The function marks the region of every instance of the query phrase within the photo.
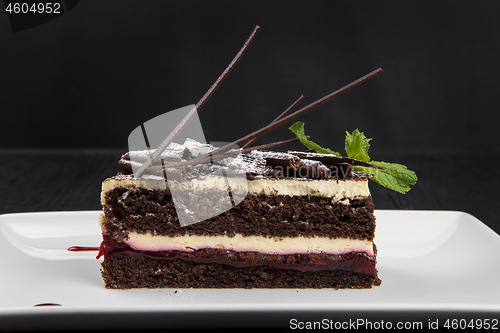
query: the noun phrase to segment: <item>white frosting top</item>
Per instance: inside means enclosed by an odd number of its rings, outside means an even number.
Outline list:
[[[266,178],[259,178],[252,180],[245,180],[249,194],[287,195],[294,196],[312,195],[332,198],[332,202],[341,201],[345,199],[352,199],[360,197],[366,197],[370,195],[368,184],[368,179],[321,179],[317,180],[313,179],[289,178],[278,179]],[[102,190],[101,199],[104,205],[105,193],[117,187],[139,187],[155,189],[160,188],[159,181],[164,188],[168,187],[168,182],[164,180],[146,179],[137,179],[130,175],[119,175],[114,177],[107,179],[102,183]],[[198,179],[186,180],[178,185],[199,190],[224,189],[229,185],[232,191],[236,192],[241,185],[242,178],[221,177],[212,176],[202,179]]]

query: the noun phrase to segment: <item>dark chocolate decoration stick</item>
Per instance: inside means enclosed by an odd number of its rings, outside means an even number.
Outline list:
[[[244,137],[239,139],[232,143],[232,145],[236,144],[237,145],[258,135],[264,134],[294,119],[321,105],[339,95],[365,82],[379,74],[384,71],[380,68],[377,69],[362,77],[331,93],[318,100],[291,114],[282,118],[281,119],[262,128]],[[224,147],[219,148],[222,150]]]
[[[216,90],[224,80],[238,62],[249,47],[261,27],[257,25],[243,46],[227,67],[196,105],[184,118],[150,156],[135,173],[135,177],[139,178],[149,166],[153,163],[184,128],[187,124],[194,116],[198,111],[206,102]]]
[[[240,154],[246,154],[254,150],[264,150],[274,148],[292,143],[297,142],[299,138],[293,138],[276,142],[261,145],[253,147],[246,148],[241,150]],[[305,137],[309,138],[309,135]]]
[[[365,82],[379,74],[383,72],[383,71],[380,67],[364,76],[331,93],[318,100],[291,114],[280,119],[280,120],[271,123],[264,127],[220,148],[213,152],[215,154],[219,154],[229,150],[236,145],[241,145],[241,144],[250,140],[259,135],[262,135],[302,115],[341,94]]]
[[[303,94],[291,105],[277,117],[271,122],[271,124],[278,121],[279,120],[290,113],[304,98]],[[260,134],[251,139],[242,146],[243,149],[248,147],[250,146],[262,136],[264,134]]]
[[[229,73],[239,61],[247,50],[254,39],[261,27],[257,25],[243,46],[222,74],[199,101],[196,105],[196,109],[200,109],[206,102],[220,85],[225,78],[226,78]]]

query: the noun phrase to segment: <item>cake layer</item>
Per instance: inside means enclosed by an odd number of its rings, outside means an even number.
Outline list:
[[[238,233],[243,236],[284,237],[313,237],[344,238],[373,241],[375,230],[374,206],[371,196],[359,198],[349,199],[347,203],[331,202],[330,198],[310,195],[304,196],[248,194],[243,201],[228,211],[204,221],[183,227],[179,225],[174,204],[168,190],[153,190],[131,186],[129,187],[116,187],[106,193],[104,203],[104,216],[101,227],[109,234],[121,241],[126,239],[130,232],[167,236],[171,237],[189,235],[215,236],[224,235],[231,237]],[[211,209],[217,192],[205,194],[211,197],[205,201],[203,197],[197,197],[196,206],[201,211]]]
[[[99,254],[104,256],[103,269],[103,276],[107,287],[116,288],[148,287],[152,288],[163,287],[193,287],[197,288],[224,287],[245,288],[270,287],[265,283],[271,283],[274,277],[284,276],[296,278],[287,282],[288,286],[279,286],[300,288],[307,287],[320,281],[323,288],[344,288],[349,286],[341,285],[333,278],[337,275],[342,276],[346,274],[360,278],[364,280],[370,277],[371,284],[377,280],[376,261],[375,256],[370,256],[365,253],[355,252],[340,255],[324,254],[309,254],[269,255],[253,252],[240,252],[218,249],[206,249],[189,252],[181,251],[139,251],[104,234]],[[230,278],[226,280],[221,277],[228,274]],[[254,276],[248,276],[253,272],[259,272]],[[328,277],[334,280],[328,281],[322,279]],[[193,285],[192,279],[198,280]],[[185,280],[186,275],[192,276]],[[375,246],[372,251],[376,253]],[[308,283],[304,285],[306,279]]]
[[[365,289],[381,283],[380,279],[375,275],[339,270],[300,271],[293,269],[284,269],[266,265],[258,266],[236,267],[214,263],[199,263],[194,261],[180,260],[161,260],[136,256],[116,256],[102,262],[102,276],[107,288],[129,289],[134,288],[273,288],[344,288]]]
[[[323,174],[318,162],[306,160],[293,156],[284,159],[274,153],[263,157],[260,174],[245,169],[231,174],[232,164],[218,166],[230,177],[221,177],[207,168],[182,170],[174,181],[166,182],[156,168],[139,180],[130,175],[119,175],[103,181],[101,197],[103,212],[100,223],[104,235],[99,255],[104,257],[102,273],[107,288],[369,288],[380,283],[376,268],[376,249],[373,241],[375,229],[374,205],[369,191],[367,178],[351,172],[351,168],[340,178],[333,178],[330,172]],[[194,222],[180,224],[177,212],[182,216],[186,212]],[[283,172],[284,167],[293,169],[297,172]],[[233,205],[226,206],[229,194]],[[247,167],[251,161],[242,160]],[[124,159],[123,165],[131,164]]]
[[[278,238],[259,236],[244,236],[237,234],[231,237],[226,235],[212,236],[185,235],[172,237],[164,236],[155,236],[150,233],[142,234],[134,232],[129,232],[127,240],[123,242],[136,250],[147,251],[170,251],[174,250],[187,252],[191,252],[202,249],[221,249],[239,252],[257,252],[265,254],[327,253],[328,254],[342,254],[350,252],[364,252],[373,257],[373,242],[369,241],[344,238],[331,239],[326,237],[292,237]]]

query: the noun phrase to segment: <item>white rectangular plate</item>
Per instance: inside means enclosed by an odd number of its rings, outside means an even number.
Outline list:
[[[378,270],[383,285],[368,290],[294,289],[161,289],[111,290],[105,289],[100,274],[100,260],[95,259],[97,252],[71,252],[66,249],[72,246],[99,246],[101,240],[100,229],[97,224],[99,211],[8,214],[0,216],[0,328],[5,329],[102,328],[230,327],[291,327],[292,323],[330,320],[330,324],[351,320],[393,321],[404,320],[421,321],[425,328],[429,321],[454,317],[459,319],[500,318],[500,236],[474,217],[466,213],[450,211],[392,211],[376,210],[377,228],[375,242],[378,248]],[[42,303],[56,303],[62,306],[33,307]]]

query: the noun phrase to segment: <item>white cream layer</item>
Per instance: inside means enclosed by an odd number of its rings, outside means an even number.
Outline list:
[[[364,252],[373,257],[373,242],[366,240],[358,240],[343,238],[338,238],[332,239],[325,237],[295,237],[271,238],[260,236],[244,236],[237,233],[233,238],[225,235],[211,236],[199,236],[195,235],[170,237],[166,236],[154,236],[150,234],[141,234],[134,232],[130,232],[126,243],[136,250],[153,251],[165,251],[174,250],[190,252],[201,249],[222,249],[240,252],[256,252],[268,254],[322,253],[335,254],[342,254],[355,251]]]
[[[332,198],[332,202],[340,201],[344,199],[351,199],[359,197],[366,197],[370,195],[367,179],[354,180],[346,179],[330,179],[326,180],[302,179],[297,178],[289,179],[273,179],[261,178],[263,179],[247,180],[248,194],[261,194],[284,195],[297,196],[312,195]],[[158,184],[159,180],[145,179],[137,179],[130,176],[119,175],[105,180],[102,184],[101,202],[104,204],[105,193],[117,187],[128,187],[135,186],[147,188],[158,188]],[[227,187],[226,180],[232,191],[236,191],[241,184],[242,179],[237,177],[234,181],[231,177],[226,178],[220,177],[206,177],[204,180],[196,179],[184,181],[182,184],[202,190],[207,190],[217,188],[222,189]]]

